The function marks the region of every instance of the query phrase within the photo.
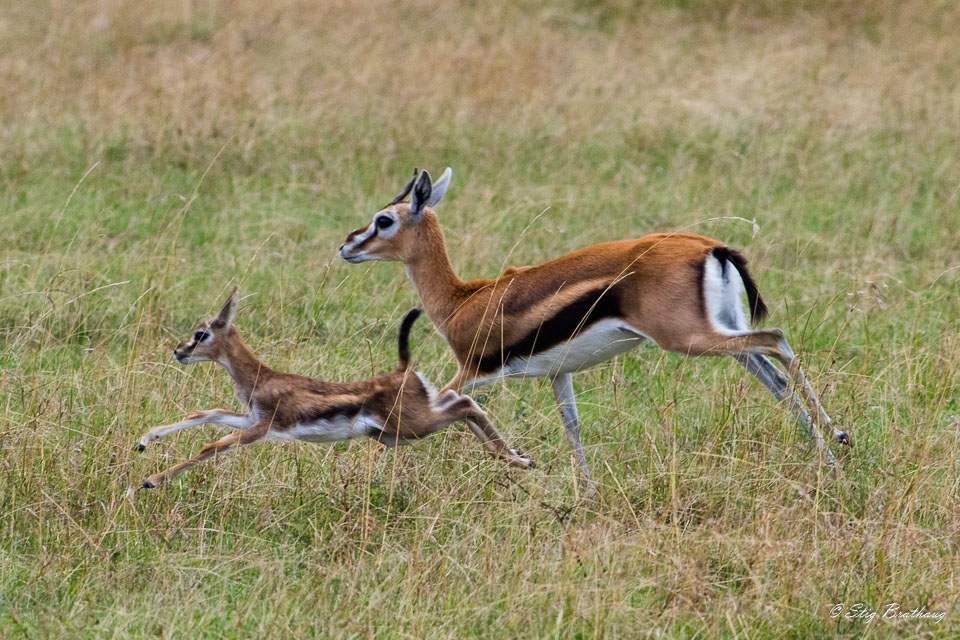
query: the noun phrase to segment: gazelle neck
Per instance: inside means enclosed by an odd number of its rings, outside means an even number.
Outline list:
[[[258,383],[262,383],[267,375],[274,373],[271,369],[259,361],[253,353],[243,342],[237,332],[231,338],[229,346],[217,361],[221,365],[225,368],[234,381],[236,391],[245,397],[250,397]]]
[[[446,251],[444,237],[435,214],[428,210],[416,230],[417,238],[415,249],[405,261],[407,271],[423,303],[425,310],[435,325],[443,333],[447,322],[457,309],[466,292],[465,284],[456,274],[451,265]]]

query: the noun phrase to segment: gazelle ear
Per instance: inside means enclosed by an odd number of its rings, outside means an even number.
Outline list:
[[[424,209],[427,205],[432,193],[432,184],[430,174],[425,169],[422,173],[413,190],[410,206],[413,221],[418,222],[422,217]]]
[[[220,311],[216,320],[216,324],[220,325],[225,328],[230,326],[235,318],[236,308],[236,301],[237,287],[235,286],[232,290],[230,295]]]
[[[448,189],[452,176],[452,169],[448,166],[437,181],[432,186],[432,191],[427,201],[427,206],[434,207],[441,201]]]

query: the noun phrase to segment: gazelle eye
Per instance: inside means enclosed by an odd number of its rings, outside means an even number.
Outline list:
[[[207,338],[209,334],[204,330],[199,330],[194,333],[193,337],[194,341],[198,343],[201,342]]]
[[[376,226],[380,229],[384,229],[388,228],[393,225],[394,221],[392,218],[385,216],[381,216],[376,219]]]

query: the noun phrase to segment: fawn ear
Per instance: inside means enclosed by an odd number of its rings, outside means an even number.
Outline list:
[[[229,327],[232,323],[234,319],[236,311],[236,305],[237,287],[235,286],[232,290],[230,296],[224,304],[217,317],[216,322],[224,327]]]

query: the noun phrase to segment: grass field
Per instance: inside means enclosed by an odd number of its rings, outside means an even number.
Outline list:
[[[11,2],[0,4],[0,401],[0,637],[812,638],[960,638],[960,202],[960,7],[953,2],[737,2],[584,0],[438,3],[171,0]],[[843,477],[830,477],[787,413],[731,359],[686,359],[647,347],[575,376],[588,457],[602,493],[596,502],[578,503],[575,469],[548,383],[538,380],[489,387],[477,396],[504,434],[539,464],[532,472],[511,471],[488,457],[463,427],[394,453],[369,443],[261,445],[206,464],[153,492],[129,492],[146,476],[190,455],[219,431],[205,426],[171,436],[141,455],[129,449],[144,431],[197,408],[236,407],[228,375],[211,365],[179,366],[170,350],[238,284],[245,297],[237,321],[247,343],[275,368],[333,380],[364,378],[395,366],[398,320],[419,301],[399,264],[347,265],[335,255],[339,243],[397,191],[415,165],[437,172],[450,164],[456,176],[440,212],[455,267],[464,279],[494,275],[506,265],[541,261],[594,242],[683,229],[721,239],[746,253],[777,325],[786,331],[823,400],[857,445],[841,454]],[[456,371],[452,354],[424,320],[413,332],[417,368],[441,384]],[[888,603],[945,613],[941,619],[880,619]],[[873,620],[830,617],[837,603],[854,612],[857,603],[879,612]]]

